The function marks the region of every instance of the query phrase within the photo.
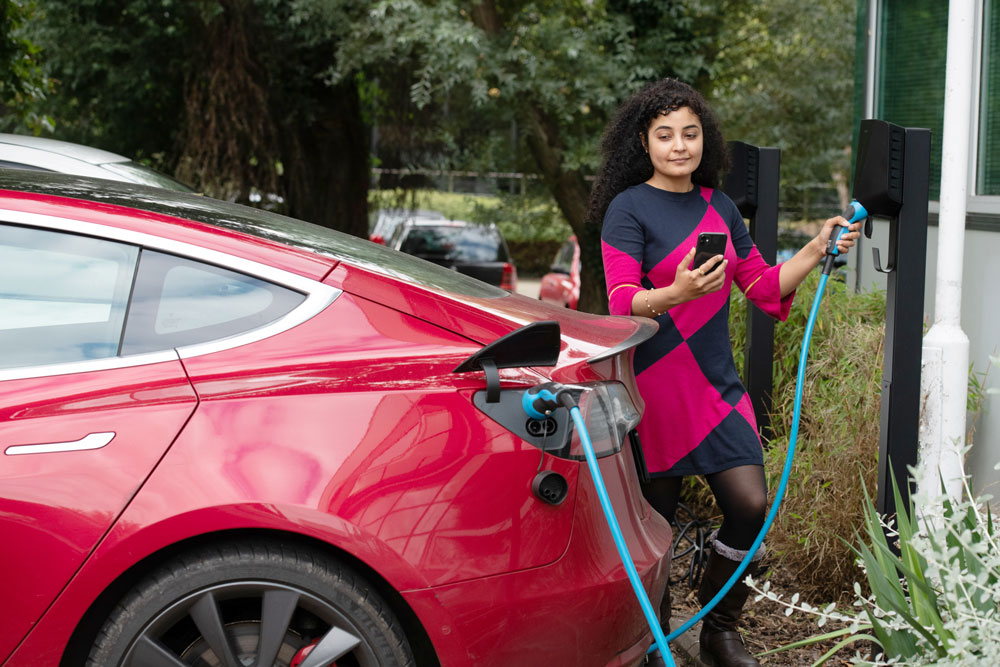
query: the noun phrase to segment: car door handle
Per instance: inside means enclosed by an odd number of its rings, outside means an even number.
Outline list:
[[[8,446],[5,450],[5,455],[14,455],[64,452],[99,449],[107,445],[116,436],[115,432],[102,432],[98,433],[92,433],[76,441],[25,445],[16,445]]]

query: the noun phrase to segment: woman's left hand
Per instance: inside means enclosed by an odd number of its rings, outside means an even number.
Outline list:
[[[842,254],[847,253],[851,247],[855,246],[855,240],[860,237],[860,228],[863,221],[858,221],[849,225],[847,221],[844,217],[838,215],[825,221],[823,227],[813,242],[818,244],[822,250],[821,254],[825,254],[828,241],[832,233],[834,233],[837,227],[847,227],[847,230],[843,232],[837,242],[838,252]]]

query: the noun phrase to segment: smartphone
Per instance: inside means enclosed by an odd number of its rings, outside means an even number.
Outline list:
[[[690,269],[695,270],[716,255],[724,255],[728,239],[728,235],[724,233],[709,233],[700,233],[697,240],[696,252]],[[721,261],[713,265],[706,273],[709,273],[715,270],[721,262]]]

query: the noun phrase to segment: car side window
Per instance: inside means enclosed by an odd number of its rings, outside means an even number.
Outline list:
[[[138,254],[138,247],[78,235],[11,225],[0,225],[0,368],[9,368],[72,362],[112,357],[117,355]]]
[[[136,354],[202,343],[246,332],[267,324],[287,313],[304,301],[305,296],[298,292],[241,273],[180,257],[144,249],[141,256],[122,347],[122,354]]]

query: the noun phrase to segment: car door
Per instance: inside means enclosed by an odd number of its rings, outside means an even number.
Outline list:
[[[4,622],[0,624],[0,658],[7,657],[74,574],[125,507],[191,415],[198,401],[173,349],[123,357],[118,354],[140,250],[136,246],[57,230],[0,223],[0,457],[0,531],[5,545],[0,551],[0,586],[4,602]]]

